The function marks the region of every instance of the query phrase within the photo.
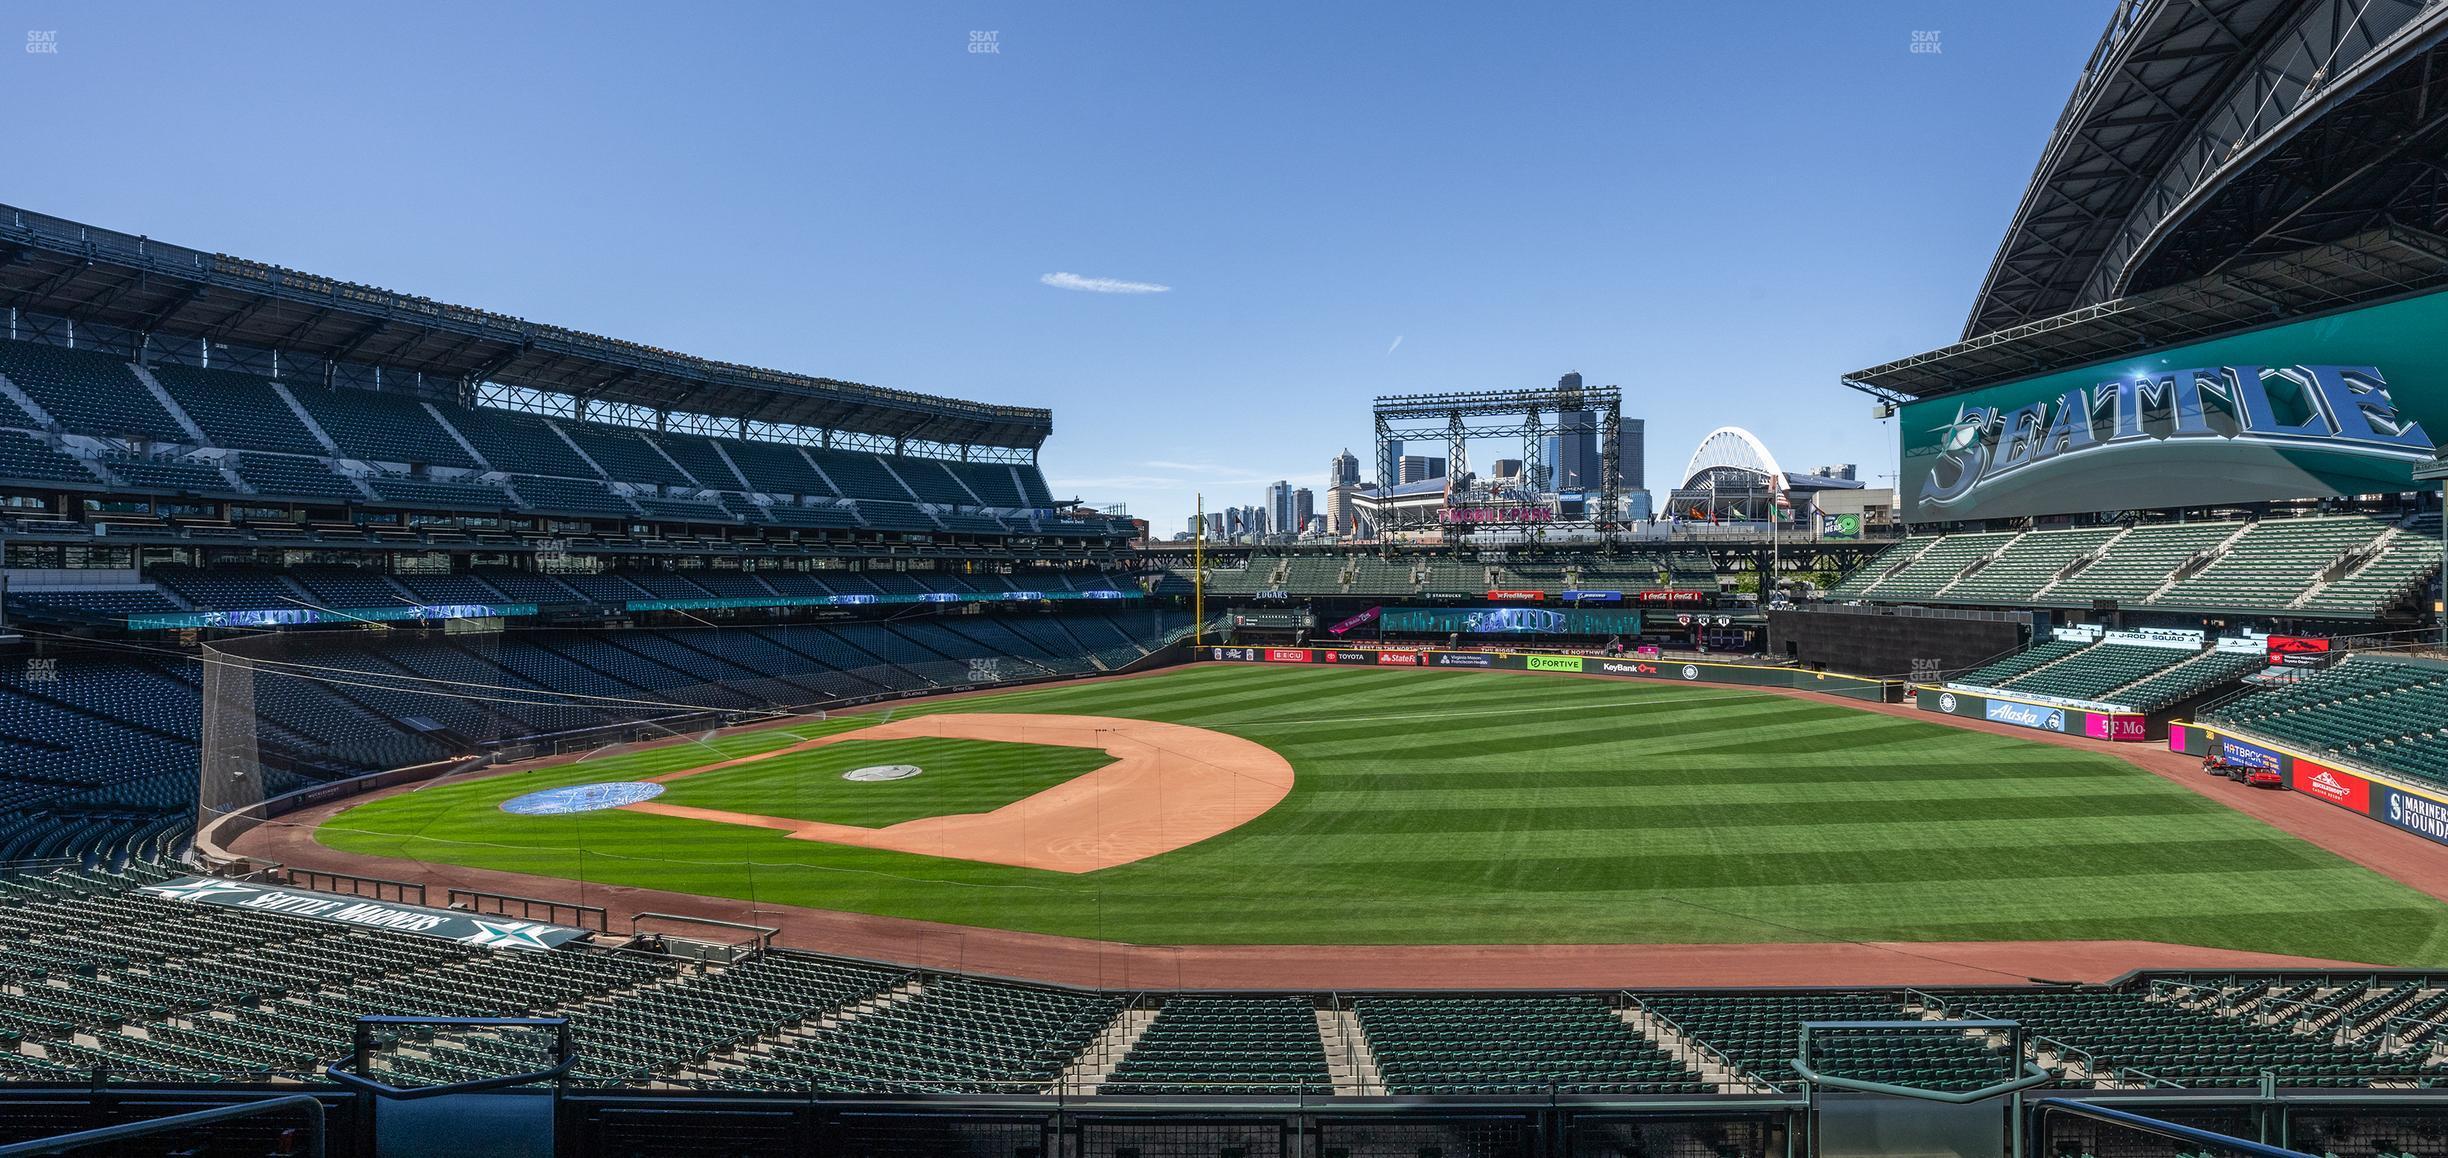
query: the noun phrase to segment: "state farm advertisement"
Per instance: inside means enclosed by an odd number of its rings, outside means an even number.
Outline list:
[[[1381,665],[1398,666],[1418,666],[1422,662],[1421,653],[1410,651],[1379,651],[1377,655],[1377,663]]]
[[[2289,784],[2292,789],[2357,812],[2368,813],[2370,805],[2370,783],[2357,775],[2298,758],[2289,772]]]

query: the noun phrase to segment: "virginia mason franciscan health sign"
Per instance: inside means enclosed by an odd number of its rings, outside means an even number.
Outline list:
[[[1910,521],[1939,521],[2413,490],[2412,466],[2431,459],[2448,424],[2448,345],[2437,338],[2448,325],[2448,293],[2435,293],[1915,403],[1903,408],[1899,423],[1903,500]]]

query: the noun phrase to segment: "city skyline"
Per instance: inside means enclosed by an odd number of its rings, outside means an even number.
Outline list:
[[[2100,34],[2094,5],[1973,5],[1944,11],[1944,53],[1911,50],[1933,14],[1913,8],[1682,9],[1579,3],[1524,21],[1414,19],[1412,11],[1351,4],[1301,12],[1301,36],[1232,11],[1170,6],[793,7],[717,16],[679,36],[661,9],[493,5],[435,21],[409,9],[254,6],[169,22],[140,7],[39,3],[26,23],[56,32],[55,51],[0,66],[0,99],[34,123],[81,124],[14,175],[12,203],[155,238],[731,362],[1055,412],[1042,463],[1058,498],[1122,505],[1157,527],[1185,526],[1196,492],[1245,496],[1280,478],[1318,484],[1317,464],[1364,437],[1374,394],[1540,386],[1568,367],[1626,389],[1668,459],[1728,421],[1748,425],[1792,462],[1856,461],[1873,477],[1893,470],[1895,435],[1837,375],[1952,341],[2079,62]],[[312,183],[264,196],[265,168],[229,150],[226,130],[266,104],[286,108],[299,135],[384,141],[382,151],[327,151]],[[1627,44],[1740,45],[1754,68],[1815,99],[1765,108],[1760,93],[1727,92],[1715,52],[1660,53],[1639,85],[1620,80]],[[497,122],[506,108],[569,129],[536,165],[467,166],[464,126]],[[175,74],[199,59],[281,61],[159,100],[141,78]],[[1661,162],[1735,139],[1705,177]],[[1794,181],[1794,175],[1912,170],[1911,182]],[[609,183],[576,156],[621,157],[625,179]],[[1144,406],[1196,407],[1197,422],[1151,422]],[[997,30],[995,54],[968,51],[976,29]],[[366,77],[419,76],[420,97]],[[1276,84],[1250,84],[1252,60],[1269,60]]]

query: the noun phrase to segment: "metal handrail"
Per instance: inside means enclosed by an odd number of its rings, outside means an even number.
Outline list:
[[[326,1151],[326,1114],[320,1098],[309,1094],[291,1094],[81,1131],[49,1138],[0,1145],[0,1158],[16,1158],[21,1155],[53,1155],[87,1147],[126,1141],[193,1126],[200,1126],[292,1108],[304,1109],[309,1123],[307,1158],[322,1158]]]
[[[412,1101],[452,1094],[475,1092],[560,1080],[573,1071],[578,1059],[572,1047],[569,1021],[558,1017],[443,1018],[420,1016],[371,1015],[358,1018],[355,1027],[355,1050],[350,1062],[355,1069],[336,1063],[325,1066],[324,1075],[333,1081],[389,1100]],[[372,1027],[379,1025],[448,1025],[453,1026],[551,1028],[556,1032],[555,1052],[558,1064],[544,1070],[420,1088],[401,1088],[375,1079],[365,1073],[372,1050]]]
[[[2043,1123],[2051,1112],[2062,1112],[2124,1126],[2159,1136],[2243,1153],[2251,1158],[2319,1158],[2305,1152],[2275,1146],[2070,1098],[2048,1097],[2033,1102],[2036,1112],[2032,1115],[2033,1146],[2035,1150],[2044,1139]]]
[[[1896,1096],[1952,1104],[1969,1104],[2033,1088],[2055,1080],[2056,1074],[2025,1058],[2020,1022],[2004,1019],[1938,1020],[1802,1021],[1797,1055],[1790,1064],[1805,1081],[1828,1088]],[[1925,1030],[1938,1027],[1970,1031],[2002,1031],[2010,1035],[2012,1056],[2021,1066],[2021,1076],[1970,1091],[1948,1092],[1824,1074],[1808,1064],[1813,1029],[1837,1028],[1875,1030]]]

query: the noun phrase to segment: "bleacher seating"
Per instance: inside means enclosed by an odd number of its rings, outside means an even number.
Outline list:
[[[1910,536],[1885,550],[1830,589],[1826,597],[1836,600],[1849,600],[1862,598],[1875,590],[1877,584],[1935,544],[1938,536]]]
[[[0,479],[34,482],[70,482],[99,487],[102,478],[86,465],[85,461],[50,446],[31,433],[0,432]]]
[[[457,403],[389,389],[379,391],[164,362],[142,371],[114,354],[18,341],[0,343],[0,366],[37,410],[8,406],[19,417],[0,420],[0,481],[195,496],[234,503],[382,504],[491,519],[511,508],[567,518],[630,520],[646,512],[670,521],[767,524],[791,532],[877,530],[998,536],[1020,533],[1116,538],[1132,533],[1126,521],[997,518],[980,508],[1042,511],[1053,505],[1038,467],[1024,463],[965,462],[669,433]],[[41,439],[59,434],[148,441],[92,463]],[[426,473],[423,469],[505,473],[518,501],[507,505],[499,482]],[[332,458],[379,464],[359,488]],[[780,498],[772,507],[748,500],[750,491]],[[180,459],[199,449],[242,452]],[[634,504],[606,483],[637,492]],[[60,429],[42,431],[36,410]]]
[[[404,394],[294,386],[292,394],[345,457],[371,461],[425,464],[471,469],[478,466],[456,439],[443,429],[421,400]]]
[[[1229,1095],[1300,1093],[1329,1096],[1333,1090],[1321,1041],[1314,1002],[1297,997],[1184,996],[1169,998],[1099,1090],[1109,1095],[1184,1094]]]
[[[2115,703],[2116,689],[2164,673],[2199,654],[2197,650],[2106,642],[2082,649],[2074,654],[2006,680],[1997,686],[2003,689],[2062,699]]]
[[[31,342],[0,342],[0,373],[65,431],[176,443],[192,441],[170,413],[156,399],[123,358],[99,351],[79,350]],[[27,415],[22,423],[31,426],[32,416]]]
[[[2340,759],[2448,785],[2448,666],[2419,660],[2352,655],[2332,666],[2307,673],[2292,681],[2251,691],[2202,714],[2204,722],[2297,747],[2313,755]]]
[[[1588,1093],[1701,1093],[1710,1089],[1699,1076],[1629,1025],[1602,1001],[1590,996],[1382,996],[1356,998],[1353,1008],[1381,1070],[1386,1091],[1395,1094]]]
[[[2098,527],[2036,532],[2017,538],[1990,562],[1944,588],[1938,597],[1949,602],[1982,602],[2025,603],[2065,567],[2097,550],[2120,532],[2120,527]]]
[[[232,371],[163,363],[152,366],[149,372],[214,445],[227,448],[321,455],[328,453],[299,420],[269,379]]]
[[[357,486],[318,459],[261,453],[244,453],[231,457],[232,467],[243,481],[265,498],[274,500],[299,499],[340,504],[363,502],[367,496]]]
[[[579,456],[543,417],[490,407],[454,408],[446,409],[452,425],[494,470],[591,480],[601,477],[595,467]]]
[[[1239,996],[1152,993],[1138,998],[769,950],[726,964],[577,945],[544,952],[489,948],[266,911],[185,902],[144,890],[180,873],[146,852],[115,868],[54,869],[0,875],[0,1082],[297,1083],[353,1052],[357,1018],[567,1017],[579,1058],[574,1085],[879,1094],[1063,1094],[1071,1099],[1168,1095],[1337,1097],[1346,1094],[1701,1094],[1791,1091],[1801,1024],[2005,1020],[2020,1024],[2024,1054],[2007,1053],[2005,1034],[1839,1027],[1814,1032],[1810,1060],[1821,1072],[1949,1092],[1996,1084],[2038,1063],[2064,1088],[2251,1089],[2269,1076],[2281,1090],[2434,1084],[2448,979],[2421,973],[2146,974],[2110,987],[1810,991],[1462,994],[1429,992]],[[373,1036],[369,1066],[395,1084],[428,1086],[544,1067],[544,1038],[504,1028],[435,1025],[387,1027]],[[1328,1067],[1329,1048],[1354,1058],[1364,1044],[1381,1086]],[[1344,1039],[1332,1011],[1346,1007],[1360,1036]]]
[[[2441,570],[2436,517],[2427,515],[2410,528],[2362,515],[2274,518],[2252,522],[2221,522],[1914,536],[1888,550],[1830,589],[1830,599],[2088,608],[2105,599],[2121,606],[2213,615],[2258,614],[2372,619],[2405,608]]]
[[[2281,612],[2293,605],[2318,582],[2317,574],[2350,551],[2372,548],[2388,529],[2386,523],[2362,517],[2279,519],[2256,521],[2205,568],[2149,599],[2152,605],[2220,612]]]
[[[1873,590],[1878,598],[1885,600],[1930,600],[1974,561],[2001,547],[2015,536],[2010,531],[1945,536],[1914,556],[1880,581]]]

